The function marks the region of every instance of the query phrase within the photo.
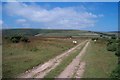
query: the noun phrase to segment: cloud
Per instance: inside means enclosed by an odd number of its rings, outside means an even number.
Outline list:
[[[0,20],[0,29],[2,29],[2,26],[3,22],[4,21]]]
[[[25,19],[20,19],[16,21],[19,22],[26,22],[26,19],[37,24],[43,25],[41,26],[45,28],[46,28],[50,27],[48,28],[52,28],[59,29],[57,28],[64,29],[76,29],[81,28],[92,27],[94,26],[96,22],[98,17],[104,16],[102,15],[97,15],[90,12],[87,12],[84,6],[76,7],[78,8],[74,7],[66,7],[62,8],[60,7],[56,7],[49,9],[47,9],[35,4],[29,4],[29,5],[25,3],[22,3],[17,2],[13,3],[6,3],[4,6],[4,8],[10,16],[17,16],[25,18]]]
[[[17,19],[16,22],[17,24],[21,25],[25,28],[28,28],[30,25],[27,21],[26,19]]]
[[[19,19],[15,21],[18,23],[23,23],[27,22],[26,19]]]
[[[3,23],[2,19],[1,21],[0,19],[0,25],[4,24]]]

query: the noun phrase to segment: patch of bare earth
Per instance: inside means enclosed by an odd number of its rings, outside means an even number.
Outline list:
[[[73,61],[65,68],[63,72],[61,72],[61,74],[56,78],[74,78],[72,77],[77,78],[81,78],[84,72],[85,64],[85,62],[81,62],[81,58],[85,53],[87,46],[88,48],[89,41],[88,41],[85,46],[79,54],[79,56],[78,54],[74,60],[73,58]]]
[[[17,77],[20,78],[42,78],[49,72],[53,69],[58,65],[60,64],[60,63],[63,59],[64,58],[70,54],[72,53],[70,52],[72,52],[77,48],[82,45],[85,44],[86,41],[84,41],[82,42],[76,46],[63,53],[60,55],[59,55],[52,59],[47,62],[45,62],[45,63],[41,65],[41,64],[36,67],[35,67],[32,69],[27,71],[19,76]]]

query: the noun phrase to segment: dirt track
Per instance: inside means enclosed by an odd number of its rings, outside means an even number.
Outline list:
[[[70,54],[72,53],[70,52],[72,52],[76,49],[82,45],[86,43],[86,41],[84,41],[82,42],[76,46],[65,52],[60,55],[59,55],[52,59],[47,62],[45,62],[45,63],[34,68],[28,71],[27,71],[19,76],[17,77],[20,78],[42,78],[49,72],[53,69],[58,65],[60,64],[60,63],[63,59],[64,58]],[[62,77],[64,77],[63,75]]]
[[[75,60],[74,58],[73,61],[64,69],[63,73],[62,71],[61,74],[56,78],[70,78],[74,77],[77,78],[81,78],[83,74],[85,66],[85,62],[79,62],[81,61],[81,57],[85,54],[86,49],[89,43],[88,41],[85,46],[79,54],[80,55],[76,56]]]

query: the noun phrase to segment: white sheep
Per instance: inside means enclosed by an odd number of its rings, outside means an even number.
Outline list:
[[[77,44],[77,41],[73,41],[73,44]]]

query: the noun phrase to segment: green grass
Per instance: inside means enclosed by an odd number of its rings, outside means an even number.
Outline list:
[[[62,62],[54,69],[49,72],[44,78],[55,78],[56,77],[68,66],[72,61],[80,52],[82,49],[84,45],[82,45],[82,46],[73,51],[72,53],[62,60]]]
[[[56,56],[60,54],[66,50],[67,50],[75,45],[71,44],[72,40],[56,39],[44,38],[46,39],[42,38],[44,39],[38,38],[30,38],[31,42],[29,43],[17,43],[17,44],[9,42],[9,41],[4,40],[3,43],[3,64],[2,62],[3,66],[3,77],[5,78],[14,77],[19,74],[24,72],[29,69],[31,69],[33,67],[43,63]]]
[[[86,55],[83,57],[83,61],[85,61],[87,65],[86,64],[85,72],[83,77],[86,78],[109,78],[109,77],[111,73],[117,65],[117,58],[114,54],[113,52],[110,52],[106,50],[106,41],[104,40],[99,40],[96,42],[91,41],[91,42],[87,50]]]
[[[55,29],[57,30],[47,29],[4,29],[2,30],[3,36],[9,36],[17,34],[19,34],[27,36],[33,36],[39,34],[41,34],[41,36],[46,37],[51,36],[52,37],[57,36],[55,37],[60,37],[63,36],[61,37],[72,36],[80,36],[78,37],[82,36],[81,37],[87,36],[85,37],[91,36],[89,37],[93,36],[94,38],[95,34],[95,33],[90,31],[78,30],[61,30]],[[96,35],[98,38],[99,35],[100,34]]]

